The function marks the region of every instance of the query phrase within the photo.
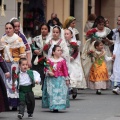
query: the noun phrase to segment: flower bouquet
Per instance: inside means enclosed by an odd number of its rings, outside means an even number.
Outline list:
[[[77,43],[75,42],[70,42],[70,46],[74,49],[77,49],[78,47]]]
[[[16,92],[15,91],[15,81],[17,80],[18,76],[15,71],[16,71],[16,67],[13,67],[12,70],[12,91]]]
[[[97,38],[99,37],[95,34],[97,31],[97,29],[95,28],[91,29],[86,33],[86,35],[87,40],[89,38],[94,39],[92,38]]]
[[[43,64],[45,60],[45,59],[46,58],[42,57],[38,59],[38,64]]]
[[[75,42],[71,42],[69,43],[70,45],[70,50],[69,48],[70,52],[69,50],[71,57],[74,53],[74,52],[78,50],[78,44]]]
[[[45,59],[44,65],[45,69],[51,71],[49,72],[53,72],[53,67],[50,63],[50,61],[46,60]]]
[[[50,45],[49,44],[45,44],[43,48],[43,51],[47,54],[50,47]]]

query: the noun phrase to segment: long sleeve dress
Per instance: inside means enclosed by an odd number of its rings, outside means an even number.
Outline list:
[[[101,52],[96,50],[93,56],[94,56],[95,61],[94,61],[92,65],[89,73],[90,73],[89,79],[90,81],[90,88],[93,89],[105,89],[109,87],[108,84],[109,78],[108,71],[105,60],[107,61],[107,62],[112,60],[112,57],[109,57],[107,56],[105,51]]]
[[[33,53],[32,60],[32,70],[35,70],[40,74],[41,78],[41,83],[43,87],[43,85],[45,76],[44,71],[44,58],[42,57],[46,57],[44,53],[43,52],[43,47],[46,41],[46,39],[44,39],[43,40],[42,35],[38,35],[40,36],[37,36],[33,38],[33,45],[32,43],[31,48]],[[35,85],[35,87],[33,89],[35,97],[42,97],[42,95],[41,86],[39,85]],[[41,52],[40,55],[36,55],[34,52],[35,50],[39,50]],[[43,58],[43,60],[40,60],[42,61],[38,63],[38,60],[41,59]]]
[[[70,61],[69,68],[70,84],[70,87],[75,88],[86,88],[86,81],[84,75],[83,68],[82,68],[80,55],[79,48],[77,42],[72,42],[70,41],[71,42],[67,42],[68,50],[69,48],[69,53],[70,57],[74,58],[72,59],[74,60]],[[72,44],[73,43],[73,44],[76,43],[77,46],[76,47],[72,47]]]
[[[0,74],[0,112],[6,111],[9,110],[9,106],[8,101],[6,88],[5,84],[1,76],[1,72]],[[8,71],[7,67],[1,55],[0,56],[0,66],[4,73],[7,73]]]
[[[47,42],[46,44],[49,44],[49,48],[48,48],[48,55],[47,55],[47,58],[50,58],[52,56],[52,49],[54,47],[54,45],[59,45],[61,48],[62,49],[62,56],[66,60],[67,66],[69,68],[69,64],[70,64],[69,49],[68,49],[66,41],[60,38],[58,40],[54,40],[54,39],[49,40],[49,42]],[[68,70],[69,70],[69,69]]]
[[[18,62],[21,56],[22,57],[26,55],[25,52],[25,46],[22,40],[18,35],[14,33],[13,36],[10,37],[6,35],[2,36],[1,40],[0,41],[0,50],[2,54],[7,66],[9,71],[11,74],[11,78],[7,79],[6,80],[7,93],[9,100],[9,106],[13,107],[17,107],[18,105],[18,93],[17,88],[15,92],[12,91],[12,85],[13,81],[12,76],[12,68],[15,67],[16,67],[16,71],[15,72],[17,73],[19,69],[18,66]]]
[[[113,65],[113,72],[110,78],[110,79],[113,83],[113,86],[120,86],[120,63],[119,65],[120,59],[120,34],[117,29],[115,29],[113,30],[114,34],[113,37],[114,43],[114,47],[113,54],[115,55],[115,59]]]
[[[66,61],[62,58],[60,58],[57,60],[56,60],[53,58],[49,58],[48,61],[49,64],[51,68],[52,66],[52,71],[54,74],[54,76],[52,77],[48,75],[46,77],[44,82],[42,101],[42,107],[45,108],[49,108],[51,110],[57,109],[58,110],[67,109],[65,108],[69,107],[69,101],[68,88],[66,84],[66,80],[69,80],[68,75],[68,70],[66,65]]]
[[[84,72],[88,87],[89,87],[89,71],[91,67],[92,64],[91,59],[88,55],[87,53],[92,50],[93,51],[95,51],[94,44],[95,43],[90,40],[92,39],[88,39],[85,44],[82,51],[82,57],[81,55],[82,60],[82,64],[83,66]],[[104,30],[101,32],[98,31],[94,34],[98,36],[99,40],[103,40],[101,39],[105,38],[110,34],[111,30],[109,28],[105,27],[104,26]],[[106,63],[107,65],[109,75],[111,75],[112,66],[112,62],[110,61]],[[107,56],[111,56],[111,54],[108,44],[107,46],[105,42],[104,46]]]

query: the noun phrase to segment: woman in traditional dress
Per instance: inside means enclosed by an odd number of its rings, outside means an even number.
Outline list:
[[[69,68],[70,84],[70,88],[72,88],[71,91],[73,99],[75,99],[77,96],[77,89],[80,88],[85,89],[86,87],[86,83],[83,71],[81,64],[80,55],[79,47],[80,47],[77,43],[77,41],[72,42],[74,41],[72,41],[73,35],[72,31],[68,29],[65,29],[65,37],[67,44],[67,45],[69,49],[70,61]]]
[[[9,69],[9,71],[11,74],[11,78],[6,80],[7,92],[7,93],[9,100],[9,106],[11,106],[14,110],[14,108],[16,109],[18,105],[18,93],[17,89],[12,90],[12,89],[15,85],[15,81],[13,80],[14,74],[11,73],[14,71],[12,71],[15,66],[16,71],[15,69],[16,74],[19,69],[18,66],[18,62],[21,57],[26,57],[25,50],[25,46],[22,40],[18,35],[14,33],[14,25],[11,23],[9,22],[5,24],[5,30],[6,34],[3,36],[2,37],[0,41],[0,50],[7,65]]]
[[[65,21],[64,25],[63,23],[63,28],[66,29],[66,28],[70,29],[73,33],[73,39],[74,37],[77,41],[81,40],[79,38],[79,31],[75,28],[76,22],[76,18],[72,17],[74,16],[69,16]]]
[[[25,36],[22,32],[21,30],[20,32],[21,25],[20,27],[20,22],[17,18],[13,18],[9,21],[13,24],[14,24],[14,29],[15,31],[14,32],[21,38],[22,38],[24,44],[26,49],[25,49],[28,63],[28,66],[31,67],[32,66],[31,61],[31,52],[29,44]]]
[[[1,73],[0,76],[0,112],[8,111],[9,109],[9,105],[7,95],[6,86],[1,76]],[[5,73],[5,77],[8,78],[10,77],[10,73],[9,73],[6,65],[0,53],[0,67],[3,71]]]
[[[67,108],[68,106],[69,108],[69,97],[68,90],[69,82],[68,71],[65,59],[64,59],[61,57],[62,53],[61,47],[58,45],[54,45],[53,49],[52,50],[52,57],[51,57],[48,59],[46,64],[49,66],[46,68],[46,72],[47,76],[46,76],[44,85],[43,89],[42,106],[44,108],[48,108],[54,112],[58,112],[58,110],[63,110]]]
[[[112,45],[113,43],[113,42],[109,40],[107,36],[110,34],[111,30],[109,28],[105,27],[105,21],[104,17],[100,16],[98,16],[95,21],[92,29],[87,32],[86,35],[90,33],[92,32],[90,31],[94,32],[88,36],[90,37],[87,37],[87,40],[83,48],[82,53],[82,63],[85,75],[85,77],[87,81],[88,87],[89,85],[89,81],[88,79],[89,75],[89,71],[90,69],[92,64],[91,59],[88,55],[87,53],[92,50],[92,51],[96,50],[94,49],[93,40],[94,42],[96,38],[99,40],[104,42],[104,45],[106,53],[109,56],[111,56],[111,51],[110,53],[109,45]],[[108,64],[107,65],[109,76],[111,75],[112,66],[112,62],[110,61],[106,63]]]
[[[31,46],[32,52],[33,52],[32,63],[32,69],[35,70],[40,73],[41,79],[41,85],[43,86],[45,76],[44,73],[44,61],[45,57],[47,57],[46,53],[43,51],[43,48],[46,43],[47,37],[49,36],[50,28],[47,24],[43,23],[41,26],[40,31],[41,29],[40,33],[41,33],[40,35],[33,38],[33,42]],[[41,90],[41,86],[37,85],[36,85],[33,91],[34,91],[35,96],[37,97],[41,97],[42,95]]]

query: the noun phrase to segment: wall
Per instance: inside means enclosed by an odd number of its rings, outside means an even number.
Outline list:
[[[47,18],[46,16],[47,20],[48,21],[51,17],[51,13],[56,13],[62,24],[64,22],[66,18],[70,15],[70,0],[47,0]]]
[[[0,39],[5,32],[4,31],[5,31],[5,27],[4,27],[7,21],[8,22],[12,17],[15,17],[17,15],[17,6],[16,6],[16,0],[4,0],[4,3],[6,5],[6,11],[5,11],[5,14],[7,16],[3,17],[3,16],[1,16],[1,13],[0,13]],[[1,12],[1,11],[0,12]]]
[[[120,10],[120,8],[116,8],[116,4],[115,3],[116,1],[119,1],[119,4],[120,4],[120,1],[119,0],[101,0],[101,15],[104,16],[105,18],[108,18],[109,21],[110,21],[110,27],[113,28],[115,27],[115,15],[117,11],[116,9],[119,9]],[[120,5],[119,5],[120,6]]]
[[[115,0],[115,6],[114,10],[115,8],[114,19],[114,27],[116,27],[116,20],[117,18],[120,14],[120,0]]]

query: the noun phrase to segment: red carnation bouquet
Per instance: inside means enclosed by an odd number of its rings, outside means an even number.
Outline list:
[[[13,67],[12,70],[12,91],[16,92],[15,91],[15,81],[17,80],[18,76],[15,71],[16,71],[16,67]]]
[[[90,29],[86,34],[86,37],[89,38],[97,38],[97,35],[95,34],[97,31],[97,29],[96,28],[92,28],[94,29]]]
[[[70,47],[69,51],[70,55],[74,55],[73,54],[77,49],[78,51],[78,46],[76,42],[70,42],[69,45],[70,43]]]
[[[75,42],[70,42],[70,46],[74,49],[77,49],[78,47],[77,43]]]
[[[38,59],[38,63],[42,64],[43,62],[44,64],[45,59],[46,58],[42,57]]]
[[[43,48],[43,51],[46,53],[48,53],[48,49],[49,51],[50,45],[49,44],[45,44]]]

